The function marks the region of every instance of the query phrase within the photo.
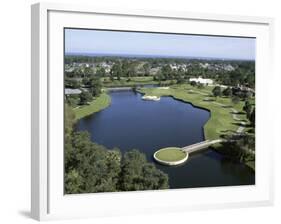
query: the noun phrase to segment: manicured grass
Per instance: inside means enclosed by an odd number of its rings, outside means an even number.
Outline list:
[[[180,149],[182,148],[172,147],[167,147],[169,148],[165,148],[158,151],[155,155],[157,158],[158,159],[163,161],[172,162],[178,161],[184,159],[186,156],[186,152]]]
[[[234,120],[232,114],[231,108],[235,109],[239,112],[243,112],[242,109],[245,102],[240,102],[236,104],[233,104],[230,98],[222,97],[218,97],[216,98],[212,97],[211,88],[207,87],[202,89],[197,88],[187,84],[182,85],[175,85],[168,89],[150,88],[143,88],[139,91],[147,95],[162,96],[171,96],[176,99],[191,103],[195,106],[203,108],[209,110],[211,113],[210,118],[204,127],[204,132],[206,140],[211,140],[221,138],[221,135],[235,133],[239,126],[240,126],[239,121]],[[237,117],[243,120],[247,123],[246,115],[243,113],[237,115]],[[227,105],[227,107],[223,107],[214,103],[219,103]],[[214,101],[209,101],[203,100],[207,97]]]
[[[111,100],[110,96],[106,93],[102,93],[101,95],[89,103],[89,105],[82,106],[77,108],[74,108],[73,110],[75,114],[75,118],[78,120],[93,113],[100,111],[109,106],[111,102]]]

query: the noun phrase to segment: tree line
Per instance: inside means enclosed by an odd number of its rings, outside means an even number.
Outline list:
[[[72,78],[77,77],[84,78],[88,76],[94,75],[97,77],[109,77],[110,81],[119,80],[123,77],[128,78],[134,76],[153,76],[153,80],[160,81],[175,80],[179,83],[184,83],[191,77],[197,77],[210,78],[221,84],[232,86],[245,85],[254,88],[255,84],[255,61],[230,61],[196,59],[166,58],[133,58],[111,57],[97,57],[75,56],[66,56],[65,61],[67,66],[73,66],[73,62],[80,63],[95,63],[95,68],[86,66],[76,67],[71,71],[65,72],[67,78]],[[98,63],[108,63],[110,66],[110,71],[106,72],[104,68]],[[176,68],[172,69],[170,65],[176,65]],[[227,65],[231,67],[231,69],[226,69]],[[153,68],[157,70],[152,73]]]

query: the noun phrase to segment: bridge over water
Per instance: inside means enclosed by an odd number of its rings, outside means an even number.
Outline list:
[[[190,145],[183,147],[182,146],[182,150],[183,150],[189,154],[195,152],[196,152],[209,147],[210,146],[214,144],[219,143],[223,141],[222,139],[217,139],[215,140],[208,140],[200,142]]]
[[[179,165],[187,161],[189,154],[195,152],[205,149],[214,144],[219,143],[223,141],[222,139],[218,139],[214,140],[208,140],[200,142],[190,145],[180,148],[176,148],[172,149],[168,148],[161,149],[155,152],[153,156],[155,160],[161,164],[166,165],[172,166]],[[172,160],[160,158],[157,154],[161,153],[162,152],[166,150],[171,150],[169,153],[172,153],[174,149],[175,150],[180,150],[185,152],[185,156],[183,158],[176,160]]]

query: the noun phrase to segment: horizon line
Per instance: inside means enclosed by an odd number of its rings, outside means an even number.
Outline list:
[[[254,59],[246,58],[238,58],[218,57],[214,57],[194,56],[182,56],[166,55],[148,54],[150,55],[144,54],[129,54],[123,53],[125,54],[119,53],[100,53],[80,52],[65,52],[65,56],[79,56],[98,57],[113,57],[132,58],[154,58],[152,57],[158,58],[162,58],[169,59],[167,58],[182,59],[196,59],[215,60],[222,60],[249,61],[255,61],[255,57]]]

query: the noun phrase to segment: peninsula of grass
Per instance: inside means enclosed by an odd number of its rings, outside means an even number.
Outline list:
[[[78,120],[84,117],[88,116],[92,114],[100,111],[104,109],[110,105],[111,101],[111,99],[109,95],[105,92],[100,95],[100,96],[96,98],[87,105],[81,106],[73,109],[73,110],[75,114],[75,119]]]
[[[240,102],[236,104],[232,104],[231,98],[221,97],[216,98],[212,96],[212,87],[206,87],[202,89],[199,89],[188,84],[182,85],[175,85],[168,89],[158,88],[142,88],[138,91],[146,95],[160,96],[170,96],[176,99],[184,102],[191,103],[193,106],[208,110],[210,113],[210,118],[204,126],[204,134],[206,140],[213,140],[221,138],[225,134],[235,134],[240,125],[240,123],[233,119],[233,113],[230,108],[233,108],[239,112],[242,112],[244,102]],[[242,120],[247,121],[245,113],[235,115]],[[209,100],[206,100],[206,96]]]
[[[154,159],[158,162],[164,165],[178,165],[183,163],[187,160],[188,156],[188,153],[187,153],[180,148],[174,147],[167,147],[169,148],[165,148],[161,149],[154,153]]]

